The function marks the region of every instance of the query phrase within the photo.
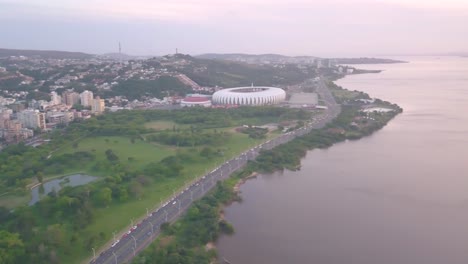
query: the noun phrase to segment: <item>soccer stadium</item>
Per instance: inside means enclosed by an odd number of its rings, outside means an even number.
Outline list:
[[[218,91],[213,94],[212,100],[213,104],[232,105],[270,105],[277,104],[283,102],[286,98],[286,94],[284,90],[279,88],[271,87],[251,86],[253,87],[243,87],[229,88]]]

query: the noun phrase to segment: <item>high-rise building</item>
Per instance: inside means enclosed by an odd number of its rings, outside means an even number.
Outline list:
[[[87,107],[92,105],[94,99],[93,94],[91,91],[85,90],[80,95],[81,105]]]
[[[51,105],[57,105],[61,104],[61,97],[54,91],[52,92],[51,93]]]
[[[65,104],[69,106],[72,106],[79,103],[80,99],[80,94],[79,94],[75,92],[69,91],[65,91],[62,95],[62,102]]]
[[[105,108],[105,104],[104,99],[100,99],[100,98],[98,95],[94,100],[93,98],[93,102],[91,106],[91,109],[93,113],[98,114],[103,113]]]
[[[22,124],[23,127],[33,129],[40,129],[42,130],[46,128],[45,115],[36,110],[27,110],[17,113],[17,117],[18,121]]]

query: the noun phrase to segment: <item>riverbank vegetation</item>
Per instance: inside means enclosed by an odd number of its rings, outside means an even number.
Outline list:
[[[255,172],[266,173],[286,169],[295,170],[299,168],[301,160],[309,150],[320,148],[328,148],[334,144],[348,139],[355,140],[371,134],[385,126],[389,121],[402,111],[399,106],[379,100],[374,100],[371,107],[379,107],[392,110],[385,112],[364,112],[370,106],[365,104],[359,99],[371,99],[366,93],[349,91],[335,85],[332,89],[337,100],[343,103],[341,112],[338,117],[322,129],[314,130],[310,133],[270,150],[263,150],[255,160],[248,163],[242,170],[235,173],[228,179],[222,182],[218,182],[217,188],[212,192],[218,194],[222,193],[221,197],[239,198],[233,194],[236,183],[244,180]],[[215,200],[212,193],[194,204],[184,216],[171,225],[166,225],[166,230],[175,230],[171,232],[166,232],[132,262],[136,264],[163,263],[178,263],[182,264],[197,263],[212,263],[217,259],[216,251],[204,249],[204,245],[217,239],[221,233],[219,229],[213,228],[209,229],[200,228],[199,224],[206,222],[206,226],[219,227],[226,224],[228,234],[234,232],[232,226],[224,220],[220,219],[219,214],[221,207],[229,201],[225,199]],[[212,215],[206,215],[192,214],[200,211],[199,204],[213,199],[212,203],[216,208],[210,208]],[[198,231],[185,232],[181,226]],[[195,243],[184,243],[180,241],[191,241]],[[222,186],[230,188],[219,188]],[[193,237],[193,232],[197,233]]]
[[[198,263],[210,263],[216,256],[216,251],[205,247],[210,241],[216,241],[221,234],[231,234],[233,230],[232,226],[224,220],[220,218],[220,211],[223,205],[230,201],[235,200],[237,196],[234,192],[232,186],[225,182],[218,182],[215,188],[202,198],[194,203],[187,211],[181,219],[172,224],[163,224],[162,233],[157,240],[134,259],[133,263],[138,264],[147,264],[151,263],[166,264],[177,263],[181,264]]]
[[[55,175],[77,171],[101,177],[101,180],[79,187],[68,187],[52,192],[34,206],[18,206],[13,210],[0,207],[0,230],[7,232],[4,236],[20,240],[2,252],[4,259],[10,258],[12,263],[79,263],[92,253],[91,248],[97,249],[112,237],[113,232],[126,228],[130,223],[130,219],[145,215],[147,208],[151,209],[188,183],[224,161],[265,140],[252,138],[247,134],[236,132],[236,127],[245,125],[256,126],[284,120],[304,120],[310,118],[310,114],[303,111],[269,107],[252,108],[247,107],[235,109],[205,109],[197,108],[174,111],[125,111],[104,115],[79,123],[74,123],[62,131],[54,131],[49,136],[50,142],[37,148],[29,147],[21,144],[8,147],[0,153],[0,190],[19,196],[28,196],[28,186],[45,181]],[[156,123],[174,124],[170,128],[154,129],[147,125]],[[267,133],[267,138],[276,137],[278,133]],[[205,213],[205,205],[201,205],[200,212]],[[228,230],[228,225],[224,224],[220,228]]]

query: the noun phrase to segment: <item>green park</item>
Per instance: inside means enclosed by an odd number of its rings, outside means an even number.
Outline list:
[[[244,108],[235,109],[195,109],[174,111],[152,110],[111,113],[78,123],[74,123],[62,131],[55,131],[46,136],[47,144],[34,148],[20,144],[8,147],[0,153],[0,178],[3,196],[0,196],[0,213],[1,225],[12,239],[20,239],[15,235],[20,234],[22,239],[18,241],[15,258],[26,263],[81,263],[92,254],[91,248],[102,249],[115,233],[119,235],[129,228],[131,221],[137,222],[147,211],[154,209],[188,184],[229,159],[252,147],[281,134],[282,126],[278,126],[274,129],[256,128],[266,124],[287,124],[293,126],[311,117],[310,113],[305,111],[270,107]],[[98,179],[82,186],[60,188],[44,195],[42,200],[28,207],[31,187],[39,188],[48,181],[75,173],[81,173],[94,176]]]

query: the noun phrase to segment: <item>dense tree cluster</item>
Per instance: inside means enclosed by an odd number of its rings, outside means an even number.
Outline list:
[[[262,128],[249,126],[249,127],[241,129],[241,132],[249,135],[250,138],[257,139],[262,139],[266,138],[266,134],[268,133],[268,129],[266,128]]]
[[[297,65],[285,65],[282,67],[275,67],[268,65],[262,65],[244,64],[235,62],[215,60],[207,60],[188,57],[186,59],[191,61],[191,64],[179,70],[183,73],[202,86],[218,86],[225,87],[250,86],[252,82],[256,85],[267,86],[287,85],[293,83],[300,83],[307,79],[314,77],[316,73],[314,67],[308,67],[304,69],[297,68]],[[201,67],[205,70],[200,70]]]
[[[145,80],[131,79],[121,82],[105,95],[112,96],[125,96],[128,100],[140,99],[144,96],[147,96],[161,98],[171,95],[178,95],[182,96],[192,91],[191,88],[187,87],[177,79],[173,77],[169,76],[162,76],[155,80]]]

